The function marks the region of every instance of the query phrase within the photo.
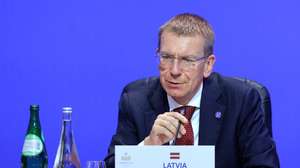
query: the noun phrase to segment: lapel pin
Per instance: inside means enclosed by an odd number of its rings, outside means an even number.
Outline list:
[[[218,111],[218,112],[215,113],[215,117],[216,119],[220,119],[222,117],[222,113]]]

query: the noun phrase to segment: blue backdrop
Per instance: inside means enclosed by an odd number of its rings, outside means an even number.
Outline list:
[[[192,12],[202,15],[210,21],[216,33],[216,43],[215,52],[217,59],[215,70],[225,75],[245,77],[259,81],[268,87],[272,97],[274,137],[276,141],[282,167],[292,168],[298,166],[299,155],[300,123],[298,119],[299,91],[299,41],[300,35],[299,10],[300,2],[296,0],[254,0],[250,1],[230,0],[226,1],[208,0],[192,0],[188,1],[176,0],[151,1],[129,0],[125,1],[119,0],[88,0],[84,1],[76,0],[33,0],[29,1],[15,0],[0,0],[0,7],[0,126],[0,159],[1,167],[19,167],[22,147],[29,120],[29,105],[33,103],[40,104],[41,110],[40,117],[45,137],[49,158],[49,167],[52,167],[59,140],[61,128],[61,107],[68,105],[73,106],[73,127],[82,165],[88,160],[96,160],[101,159],[105,156],[111,137],[115,130],[116,126],[118,103],[120,93],[125,84],[133,80],[148,76],[153,76],[158,74],[157,62],[155,58],[155,50],[157,46],[157,34],[159,26],[171,17],[182,12]]]

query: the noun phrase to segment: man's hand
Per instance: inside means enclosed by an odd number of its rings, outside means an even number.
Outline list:
[[[149,136],[145,138],[144,143],[144,145],[161,145],[168,142],[173,139],[175,138],[176,133],[178,125],[178,121],[184,124],[188,123],[188,121],[182,114],[175,112],[165,112],[165,113],[158,115],[154,123],[151,131]],[[179,138],[186,133],[186,131],[183,126],[181,126],[179,132],[179,134],[178,138]]]

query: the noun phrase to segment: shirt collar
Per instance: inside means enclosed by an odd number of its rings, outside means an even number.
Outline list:
[[[203,83],[202,83],[199,88],[195,95],[192,98],[187,104],[189,106],[193,106],[197,108],[200,108],[201,97],[203,88]],[[180,104],[175,101],[171,96],[167,95],[167,97],[169,105],[170,111],[174,110],[174,109],[184,105],[182,105]]]

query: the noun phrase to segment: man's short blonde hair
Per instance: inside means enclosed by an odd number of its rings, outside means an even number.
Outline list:
[[[204,56],[208,56],[212,54],[213,54],[214,38],[214,33],[211,26],[209,24],[203,17],[193,14],[188,13],[185,13],[177,15],[176,16],[172,18],[163,25],[160,28],[159,33],[158,52],[160,49],[161,37],[164,32],[170,32],[174,33],[179,36],[191,36],[200,35],[204,40]]]

